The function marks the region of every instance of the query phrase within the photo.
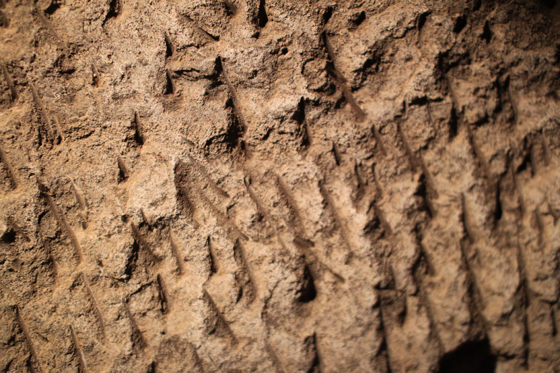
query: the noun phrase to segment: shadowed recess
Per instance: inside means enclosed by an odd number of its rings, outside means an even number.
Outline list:
[[[462,344],[454,350],[443,355],[439,363],[439,373],[494,373],[495,371],[497,358],[491,351],[488,339],[484,339],[479,341],[468,341]]]

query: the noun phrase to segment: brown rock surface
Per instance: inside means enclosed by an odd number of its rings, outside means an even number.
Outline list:
[[[463,1],[99,0],[0,0],[0,372],[501,372],[560,372],[559,324],[560,174],[560,6],[554,1]]]

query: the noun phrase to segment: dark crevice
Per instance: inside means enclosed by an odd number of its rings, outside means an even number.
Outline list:
[[[307,373],[319,373],[321,372],[319,364],[319,359],[317,355],[315,355],[314,360],[313,358],[312,364]]]
[[[349,21],[350,21],[351,26],[351,30],[352,29],[356,28],[364,22],[366,18],[366,14],[365,11],[362,11],[362,12],[354,14]]]
[[[246,158],[250,158],[251,154],[248,143],[244,140],[241,140],[239,143],[242,156],[243,154]]]
[[[468,341],[462,344],[453,351],[447,353],[440,359],[439,366],[439,373],[495,373],[497,357],[491,352],[490,344],[488,339],[484,339],[479,341]]]
[[[310,270],[307,264],[304,268],[302,277],[301,286],[298,292],[299,294],[298,301],[303,303],[307,303],[312,301],[316,298],[317,292],[314,284],[314,280]]]
[[[362,72],[363,70],[364,72],[370,69],[375,65],[376,67],[375,72],[379,71],[378,70],[378,61],[375,60],[371,58],[368,58],[364,63],[364,64],[362,68]]]
[[[44,13],[48,15],[52,15],[55,11],[59,9],[61,5],[58,1],[54,0],[53,0],[49,6],[45,9]]]
[[[495,206],[493,216],[495,226],[501,219],[503,214],[503,211],[501,201],[501,193],[500,182],[497,182],[496,185],[495,202]]]
[[[208,251],[209,267],[211,274],[216,274],[218,271],[217,261],[215,255],[214,251],[212,247],[212,242],[210,237],[208,237],[207,240]]]
[[[121,10],[121,5],[120,0],[111,0],[109,4],[109,9],[103,22],[103,26],[110,18],[115,18],[120,14]]]
[[[235,303],[239,303],[242,299],[244,294],[244,287],[241,285],[239,285],[238,292]],[[241,280],[237,278],[237,276],[236,275],[236,280],[239,284],[240,281]]]
[[[375,216],[369,220],[365,226],[363,230],[365,235],[370,236],[373,238],[371,239],[377,240],[385,238],[385,232],[378,217],[376,216]]]
[[[467,21],[466,16],[460,16],[456,18],[455,23],[453,30],[453,32],[457,34],[461,32],[465,27],[467,25]]]
[[[492,36],[492,32],[488,21],[486,21],[484,25],[483,32],[480,38],[488,43],[491,41]]]
[[[139,229],[132,221],[130,226],[134,240],[136,241],[140,249],[142,249],[146,255],[148,256],[144,255],[145,261],[149,265],[154,262],[161,260],[153,251],[150,244],[139,230]]]
[[[237,8],[235,4],[233,2],[229,1],[225,0],[227,1],[224,1],[224,5],[226,10],[226,14],[231,17],[231,16],[235,16],[237,12]]]
[[[340,152],[336,143],[334,142],[333,141],[332,148],[332,152],[337,166],[340,166],[341,162],[341,157]]]
[[[194,218],[194,214],[196,210],[196,206],[193,202],[193,197],[190,183],[191,169],[183,161],[179,161],[176,165],[174,171],[175,176],[174,181],[175,187],[177,191],[177,196],[176,196],[179,207],[182,213],[196,226],[197,224]]]
[[[140,249],[139,244],[134,240],[131,252],[126,265],[124,273],[125,271],[126,278],[130,278],[135,270],[137,265],[138,257]]]
[[[9,18],[8,18],[4,12],[0,11],[0,27],[8,27],[10,22]]]
[[[144,350],[148,345],[132,314],[130,310],[128,304],[128,300],[124,305],[125,311],[131,325],[132,333],[130,337],[134,349]]]
[[[473,123],[474,127],[480,127],[484,125],[489,123],[490,121],[490,119],[487,113],[485,113],[485,115],[477,120]]]
[[[449,130],[449,139],[452,140],[457,136],[458,130],[458,117],[457,112],[455,106],[453,106],[451,110],[451,114],[448,122]]]
[[[134,123],[134,131],[135,129],[134,136],[134,141],[141,147],[144,143],[144,138],[142,125],[141,125],[139,116],[136,112],[135,114]]]
[[[310,368],[307,371],[307,373],[321,373],[322,369],[321,368],[321,359],[317,344],[317,338],[316,334],[312,334],[314,335],[306,338],[305,343],[306,345],[310,345],[313,347],[314,351],[314,357],[311,364]]]
[[[323,23],[326,24],[327,24],[330,19],[331,19],[333,12],[334,9],[333,6],[328,6],[325,11],[323,15]]]
[[[258,26],[261,28],[265,27],[268,21],[268,17],[266,11],[265,4],[265,0],[260,0],[258,14]]]
[[[438,53],[437,59],[436,70],[439,74],[438,74],[441,78],[445,78],[446,74],[450,67],[449,68],[448,59],[448,52]]]
[[[16,234],[15,230],[11,229],[9,229],[4,233],[0,239],[2,243],[10,244],[15,242],[17,234]]]
[[[34,368],[33,360],[32,362],[32,358],[33,359],[31,355],[29,355],[29,357],[26,362],[26,366],[28,370],[28,371],[34,373],[38,371]]]
[[[127,180],[129,176],[128,170],[121,157],[118,157],[117,162],[118,168],[119,170],[117,180],[118,183],[121,183]]]
[[[175,92],[175,88],[171,73],[169,70],[166,70],[166,82],[164,94],[167,95],[176,93]]]
[[[472,61],[469,51],[463,51],[452,53],[449,51],[438,53],[437,61],[437,65],[438,78],[444,80],[448,79],[447,74],[451,69],[457,66],[462,66],[469,65]],[[448,85],[450,84],[446,83]]]
[[[422,203],[419,207],[419,211],[424,211],[428,214],[430,218],[433,218],[435,214],[431,201],[429,198],[429,193],[428,188],[426,184],[426,178],[423,173],[420,177],[418,185],[416,190],[414,194],[422,199]]]
[[[555,60],[553,64],[556,65],[560,64],[560,45],[559,43],[556,47],[556,50],[554,56]]]
[[[379,292],[381,297],[380,301],[383,307],[383,315],[390,315],[390,319],[395,321],[401,326],[403,325],[406,319],[408,311],[407,304],[407,296],[405,292],[401,290],[389,289],[391,290],[384,290]],[[392,277],[390,281],[394,287],[395,284],[394,277],[394,271],[391,265],[386,274]]]
[[[530,152],[526,152],[526,153],[523,158],[522,161],[517,168],[516,167],[515,173],[518,174],[522,172],[527,170],[530,165],[531,165]]]
[[[212,76],[215,76],[217,80],[219,77],[222,73],[223,69],[223,66],[222,61],[220,57],[217,57],[215,60],[214,67],[214,71]]]
[[[473,3],[472,10],[475,11],[479,10],[481,8],[482,4],[482,0],[474,0]]]
[[[214,68],[210,75],[206,75],[204,78],[209,80],[210,82],[208,89],[210,90],[218,87],[224,84],[224,83],[225,82],[221,81],[220,76],[222,72],[222,65],[221,60],[219,57],[215,59]]]
[[[303,97],[299,101],[297,109],[295,110],[293,115],[292,117],[300,126],[305,120],[305,101]]]
[[[386,373],[393,373],[392,367],[391,367],[389,358],[388,353],[388,348],[386,338],[383,338],[383,340],[379,348],[378,356],[383,356],[385,361],[385,367]]]
[[[270,129],[267,129],[266,133],[262,136],[261,141],[265,141],[269,139],[270,135],[273,131],[273,128],[268,128]]]
[[[239,146],[245,131],[242,123],[236,114],[233,99],[229,98],[226,102],[225,107],[231,109],[231,119],[228,127],[226,132],[224,141],[229,149],[233,149]]]
[[[355,23],[357,26],[361,24],[366,19],[366,15],[365,11],[362,11],[357,18],[355,22]]]
[[[191,217],[194,212],[194,206],[186,191],[186,189],[179,185],[177,187],[177,199],[178,199],[180,203],[179,204],[182,210],[187,216]]]
[[[427,21],[428,13],[423,13],[422,15],[421,13],[418,19],[417,27],[420,32]]]
[[[166,50],[165,57],[168,58],[172,56],[174,52],[174,48],[169,35],[166,31],[166,33],[164,33],[164,37],[166,46]]]
[[[305,99],[302,97],[299,102],[297,108],[294,112],[292,117],[298,124],[300,128],[301,146],[305,147],[309,147],[311,143],[309,132],[307,125],[305,114]]]
[[[334,108],[337,110],[341,109],[347,102],[346,97],[343,95],[341,95],[337,100],[335,103]],[[336,85],[334,85],[334,89],[336,90]]]
[[[423,106],[428,104],[428,98],[425,96],[421,96],[423,97],[416,97],[411,100],[409,105],[412,106],[416,105],[419,106]]]
[[[159,273],[157,276],[158,292],[160,307],[162,313],[165,314],[169,312],[169,298],[166,286],[162,277]]]

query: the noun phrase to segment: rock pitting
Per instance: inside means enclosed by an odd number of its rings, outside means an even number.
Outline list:
[[[0,372],[501,372],[560,372],[559,326],[560,172],[560,6],[554,1],[447,1],[109,0],[0,0]]]

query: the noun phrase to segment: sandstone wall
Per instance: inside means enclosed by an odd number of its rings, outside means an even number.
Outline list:
[[[560,159],[560,6],[553,1],[239,0],[48,0],[0,0],[0,372],[35,372],[556,372],[560,371],[559,337]]]

